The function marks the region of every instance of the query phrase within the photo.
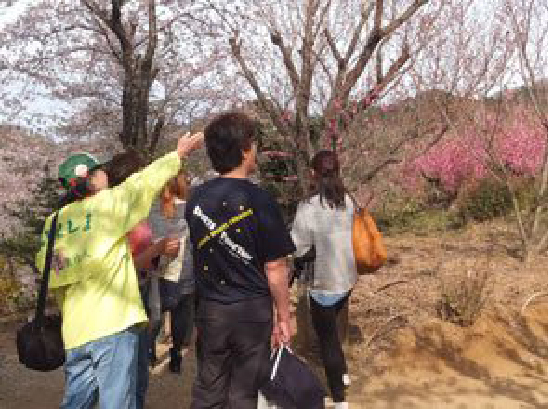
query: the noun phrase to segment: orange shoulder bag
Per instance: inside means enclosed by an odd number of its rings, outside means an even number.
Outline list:
[[[355,206],[352,230],[352,243],[358,275],[372,274],[382,266],[387,261],[387,251],[383,241],[381,233],[378,230],[375,221],[367,210],[358,206],[356,200],[351,196]]]

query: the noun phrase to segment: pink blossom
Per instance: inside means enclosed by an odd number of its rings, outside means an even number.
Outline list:
[[[498,123],[493,116],[487,115],[481,128],[489,131],[481,132],[479,127],[472,127],[463,130],[458,134],[440,143],[423,155],[407,165],[406,172],[408,176],[414,174],[418,176],[423,175],[439,179],[443,187],[449,191],[457,191],[465,181],[472,179],[479,179],[489,176],[489,169],[501,172],[500,165],[513,172],[527,176],[535,176],[543,165],[545,159],[547,144],[547,135],[544,128],[536,124],[535,120],[523,112],[512,113],[511,119],[503,123]],[[495,132],[491,138],[492,129]]]
[[[266,156],[273,157],[277,157],[281,158],[292,157],[294,156],[294,154],[287,152],[281,151],[277,151],[271,150],[269,151],[262,151],[261,154]]]
[[[288,111],[284,111],[281,116],[281,120],[284,122],[289,122],[291,119],[292,114]]]

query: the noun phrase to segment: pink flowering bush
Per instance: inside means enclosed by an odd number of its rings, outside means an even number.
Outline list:
[[[544,164],[547,145],[547,132],[537,121],[525,111],[512,113],[509,119],[500,125],[492,123],[492,118],[488,116],[482,125],[468,126],[435,146],[424,155],[416,159],[405,168],[408,177],[412,175],[418,177],[423,176],[439,180],[442,188],[449,192],[456,192],[467,182],[478,180],[495,175],[501,175],[504,169],[513,175],[531,177],[536,176]]]
[[[487,159],[486,156],[485,148],[480,140],[471,135],[465,135],[459,138],[455,137],[440,143],[425,154],[414,161],[409,170],[417,174],[438,179],[445,190],[453,192],[457,190],[467,180],[471,178],[480,179],[486,176],[487,171],[486,164]]]
[[[496,155],[511,169],[515,172],[527,176],[535,176],[539,171],[543,165],[546,154],[547,142],[547,132],[542,126],[536,126],[532,119],[522,113],[513,117],[512,121],[502,132],[501,137],[497,140],[495,148]]]

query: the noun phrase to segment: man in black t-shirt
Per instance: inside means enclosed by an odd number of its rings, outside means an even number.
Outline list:
[[[196,315],[198,372],[194,387],[191,408],[223,408],[256,409],[259,386],[268,378],[268,362],[272,338],[276,344],[289,343],[289,301],[287,256],[295,251],[294,243],[284,225],[280,210],[272,197],[247,179],[256,169],[256,144],[257,124],[243,113],[226,113],[213,120],[205,129],[205,143],[213,168],[221,175],[195,188],[187,204],[185,217],[190,228],[196,283],[197,309]],[[273,302],[276,314],[273,326]]]

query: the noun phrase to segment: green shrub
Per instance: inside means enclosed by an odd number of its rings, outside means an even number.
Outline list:
[[[414,232],[419,235],[425,235],[438,232],[459,229],[465,226],[466,222],[460,215],[453,211],[441,209],[426,209],[415,216],[408,225],[408,230]]]
[[[512,198],[508,189],[504,184],[492,179],[486,178],[478,182],[461,195],[461,197],[457,204],[458,209],[458,213],[462,218],[466,220],[485,221],[508,214],[513,209]]]
[[[2,276],[4,272],[8,269],[8,262],[7,257],[3,256],[5,255],[0,254],[0,276]]]
[[[448,210],[437,208],[429,208],[412,198],[400,203],[390,203],[386,205],[381,209],[372,213],[378,227],[383,233],[395,234],[405,232],[412,232],[419,235],[423,235],[440,231],[454,230],[464,226],[464,220],[456,213]]]
[[[380,231],[385,232],[405,231],[411,222],[411,221],[422,209],[421,204],[413,199],[406,199],[398,198],[393,195],[388,195],[383,204],[382,208],[372,210],[372,215]]]
[[[0,278],[0,313],[4,314],[13,312],[13,311],[17,310],[22,293],[21,289],[21,285],[15,278],[1,275]]]
[[[524,178],[515,182],[515,187],[518,201],[519,205],[523,212],[528,213],[532,213],[538,205],[539,200],[543,206],[545,213],[547,210],[547,203],[548,199],[546,190],[543,197],[538,197],[538,191],[539,187],[535,179],[531,178]]]

